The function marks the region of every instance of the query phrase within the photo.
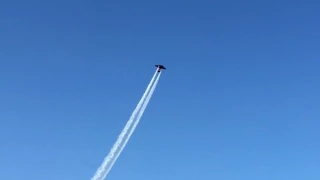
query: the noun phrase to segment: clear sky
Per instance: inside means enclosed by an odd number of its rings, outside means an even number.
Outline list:
[[[1,0],[0,8],[0,179],[11,180],[89,180],[109,151],[143,93],[155,70],[154,64],[162,63],[167,67],[137,129],[107,178],[113,180],[287,180],[319,180],[320,176],[320,109],[320,70],[320,2],[316,0],[251,0],[201,1],[165,0],[161,1],[139,0],[101,0],[95,1],[73,0],[38,1],[32,0]]]

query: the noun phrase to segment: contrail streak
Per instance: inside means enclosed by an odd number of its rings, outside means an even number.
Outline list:
[[[150,92],[146,98],[146,99],[139,113],[137,118],[134,123],[133,126],[130,131],[128,135],[125,139],[123,145],[122,143],[118,152],[112,160],[109,167],[106,170],[106,176],[111,169],[117,159],[120,155],[122,151],[128,142],[135,129],[139,122],[149,102],[156,87],[160,77],[161,73],[161,71],[159,75],[157,78],[154,83],[154,84],[151,89]]]
[[[147,87],[143,95],[132,114],[126,125],[119,136],[117,140],[113,146],[109,153],[95,174],[91,179],[92,180],[104,180],[104,179],[111,168],[112,166],[109,165],[109,163],[113,158],[115,154],[118,150],[122,142],[135,118],[138,112],[143,104],[145,99],[148,94],[157,74],[157,69]],[[115,156],[118,157],[118,156],[119,155]],[[112,165],[114,162],[111,164]]]

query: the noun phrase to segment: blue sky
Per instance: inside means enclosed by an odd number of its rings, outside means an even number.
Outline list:
[[[12,0],[0,2],[0,167],[0,179],[13,180],[23,179],[28,180],[88,180],[95,172],[115,141],[143,93],[155,69],[154,64],[162,63],[167,67],[137,129],[107,178],[111,180],[161,180],[165,179],[202,180],[285,180],[318,180],[320,176],[320,143],[319,139],[320,77],[320,46],[319,1],[313,0],[298,1],[294,0],[192,1],[166,0],[153,2],[144,0],[128,1],[87,1],[79,0],[33,1]]]

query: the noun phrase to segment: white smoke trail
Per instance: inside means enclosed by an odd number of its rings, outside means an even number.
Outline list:
[[[154,84],[151,89],[149,94],[148,95],[140,111],[137,118],[134,122],[134,124],[131,129],[128,135],[125,139],[123,145],[122,143],[118,152],[117,152],[115,156],[112,160],[109,167],[106,170],[105,177],[101,180],[103,180],[111,169],[117,159],[120,155],[122,151],[128,142],[135,129],[139,122],[149,102],[156,87],[160,77],[161,73],[160,71],[159,75],[155,81]]]
[[[110,169],[109,167],[108,169],[109,163],[113,158],[115,154],[118,150],[122,142],[135,118],[138,112],[143,104],[145,99],[148,94],[157,74],[157,69],[147,87],[143,95],[132,114],[126,125],[119,136],[117,140],[110,151],[106,158],[105,158],[103,162],[96,172],[95,175],[90,179],[93,180],[103,180],[106,176]]]

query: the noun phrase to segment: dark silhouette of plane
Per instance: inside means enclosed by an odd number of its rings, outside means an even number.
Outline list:
[[[163,65],[159,64],[160,65],[155,65],[158,69],[157,73],[158,72],[160,72],[162,68],[163,69],[166,69]]]

